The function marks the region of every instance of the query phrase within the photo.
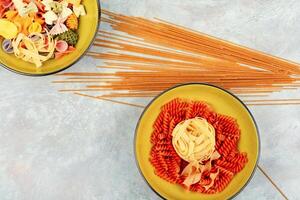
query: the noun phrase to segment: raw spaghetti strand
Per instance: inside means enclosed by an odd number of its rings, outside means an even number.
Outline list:
[[[86,91],[100,93],[99,96],[108,97],[152,97],[164,90],[178,84],[194,82],[203,82],[213,84],[229,90],[240,96],[257,97],[266,96],[271,93],[286,90],[293,90],[299,88],[299,78],[300,68],[298,64],[216,38],[207,35],[202,33],[161,20],[150,20],[139,17],[127,16],[103,10],[102,22],[106,23],[111,26],[112,31],[100,30],[93,46],[108,50],[104,52],[90,51],[87,55],[97,59],[105,60],[104,65],[98,67],[112,70],[112,72],[98,73],[72,73],[75,79],[56,81],[56,83],[82,83],[77,90],[71,88],[63,90],[63,92]],[[299,102],[251,102],[247,104],[253,106],[276,105],[295,105]],[[187,113],[188,116],[195,113]]]

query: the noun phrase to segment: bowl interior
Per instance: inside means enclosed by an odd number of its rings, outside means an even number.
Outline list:
[[[37,69],[34,64],[26,62],[22,60],[17,58],[12,54],[8,54],[4,52],[2,48],[0,48],[0,64],[9,69],[22,74],[31,75],[44,75],[54,73],[64,69],[68,67],[77,61],[84,53],[88,48],[93,41],[95,35],[98,29],[98,25],[100,16],[100,11],[99,4],[98,0],[82,0],[82,3],[85,7],[87,14],[86,16],[81,16],[79,22],[79,30],[78,28],[79,38],[78,42],[76,45],[76,50],[73,52],[59,59],[55,60],[56,59],[51,59],[43,63],[43,66]],[[3,37],[0,40],[0,44],[2,44]]]
[[[229,199],[235,195],[245,186],[255,170],[259,154],[259,140],[258,131],[253,118],[245,106],[235,97],[229,93],[223,90],[213,86],[202,84],[187,84],[170,89],[152,101],[142,115],[136,129],[135,144],[135,151],[137,163],[140,171],[152,189],[158,193],[161,196],[168,199],[187,199],[191,200],[196,199],[207,199],[211,200],[220,199]],[[149,160],[149,156],[151,147],[150,138],[153,130],[152,126],[160,111],[161,106],[177,97],[187,99],[204,101],[213,107],[214,111],[223,114],[236,118],[241,130],[241,137],[239,143],[239,148],[241,152],[247,152],[249,160],[244,169],[236,175],[229,185],[220,193],[211,195],[196,193],[187,191],[178,185],[169,183],[154,174],[154,169]]]

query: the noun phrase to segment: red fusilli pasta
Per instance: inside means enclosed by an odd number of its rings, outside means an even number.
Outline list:
[[[223,191],[233,178],[235,174],[241,171],[245,166],[248,161],[246,153],[240,153],[238,149],[238,144],[240,137],[240,130],[236,120],[232,117],[215,113],[209,105],[204,102],[198,101],[193,101],[176,98],[163,106],[153,126],[153,131],[151,138],[152,148],[150,154],[150,161],[154,168],[154,173],[158,176],[169,182],[178,184],[191,191],[200,193],[213,194]],[[172,144],[172,133],[177,124],[187,119],[195,118],[196,117],[204,118],[215,128],[215,149],[220,154],[220,158],[212,161],[210,168],[202,173],[200,181],[187,188],[184,183],[186,176],[182,175],[182,171],[189,164],[178,156]],[[217,174],[215,180],[211,180],[211,174]],[[210,187],[206,187],[209,185],[213,185]]]

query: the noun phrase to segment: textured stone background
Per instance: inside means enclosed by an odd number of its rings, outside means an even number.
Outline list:
[[[139,174],[135,165],[133,153],[133,141],[134,129],[138,118],[142,111],[141,109],[64,94],[56,93],[59,86],[49,83],[56,78],[52,76],[36,78],[21,76],[0,68],[0,200],[85,200],[108,199],[159,199],[148,187]],[[144,16],[150,18],[157,17],[244,45],[299,62],[300,30],[300,1],[293,0],[143,0],[103,0],[102,7],[106,9],[126,14]],[[250,107],[260,127],[262,146],[260,164],[269,174],[290,199],[300,199],[299,187],[300,145],[300,107],[296,106]],[[257,170],[253,179],[247,187],[236,199],[283,199],[261,172]],[[95,65],[102,62],[83,57],[81,61],[66,71],[95,71]],[[299,91],[287,91],[273,95],[279,97],[299,98]],[[131,100],[146,104],[150,99]],[[102,25],[102,29],[108,28]]]

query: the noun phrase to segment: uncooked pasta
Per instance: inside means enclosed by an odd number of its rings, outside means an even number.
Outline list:
[[[172,143],[175,150],[179,156],[183,159],[188,162],[197,162],[201,163],[204,161],[209,159],[213,153],[215,149],[215,131],[213,126],[206,121],[206,119],[197,117],[198,118],[188,119],[177,124],[172,133]]]
[[[250,98],[265,97],[274,92],[297,89],[299,85],[300,68],[298,64],[226,41],[183,27],[161,20],[122,15],[103,10],[102,22],[111,26],[112,30],[106,31],[100,30],[94,44],[95,49],[86,55],[105,61],[103,65],[89,72],[65,73],[59,75],[66,76],[66,80],[60,80],[55,82],[68,84],[71,88],[66,88],[61,92],[94,92],[96,96],[109,97],[152,97],[169,88],[178,84],[194,82],[201,82],[213,84],[229,90],[234,93],[241,96],[246,95]],[[97,51],[98,46],[101,50]]]
[[[152,148],[150,154],[150,161],[154,168],[155,174],[168,182],[181,185],[188,190],[196,192],[211,194],[223,191],[237,173],[243,169],[248,161],[247,157],[247,153],[239,151],[238,144],[241,134],[238,123],[234,118],[214,112],[212,108],[207,103],[199,101],[194,101],[177,98],[165,104],[162,108],[153,126],[153,131],[151,137]]]
[[[33,64],[37,67],[41,67],[46,60],[57,59],[74,51],[79,38],[79,17],[86,15],[85,9],[81,1],[82,0],[59,0],[61,1],[53,0],[0,0],[0,42],[2,42],[2,47],[5,53],[13,53],[18,58]],[[30,37],[34,35],[38,37]],[[40,44],[42,40],[44,43]],[[57,44],[60,46],[55,46]]]

